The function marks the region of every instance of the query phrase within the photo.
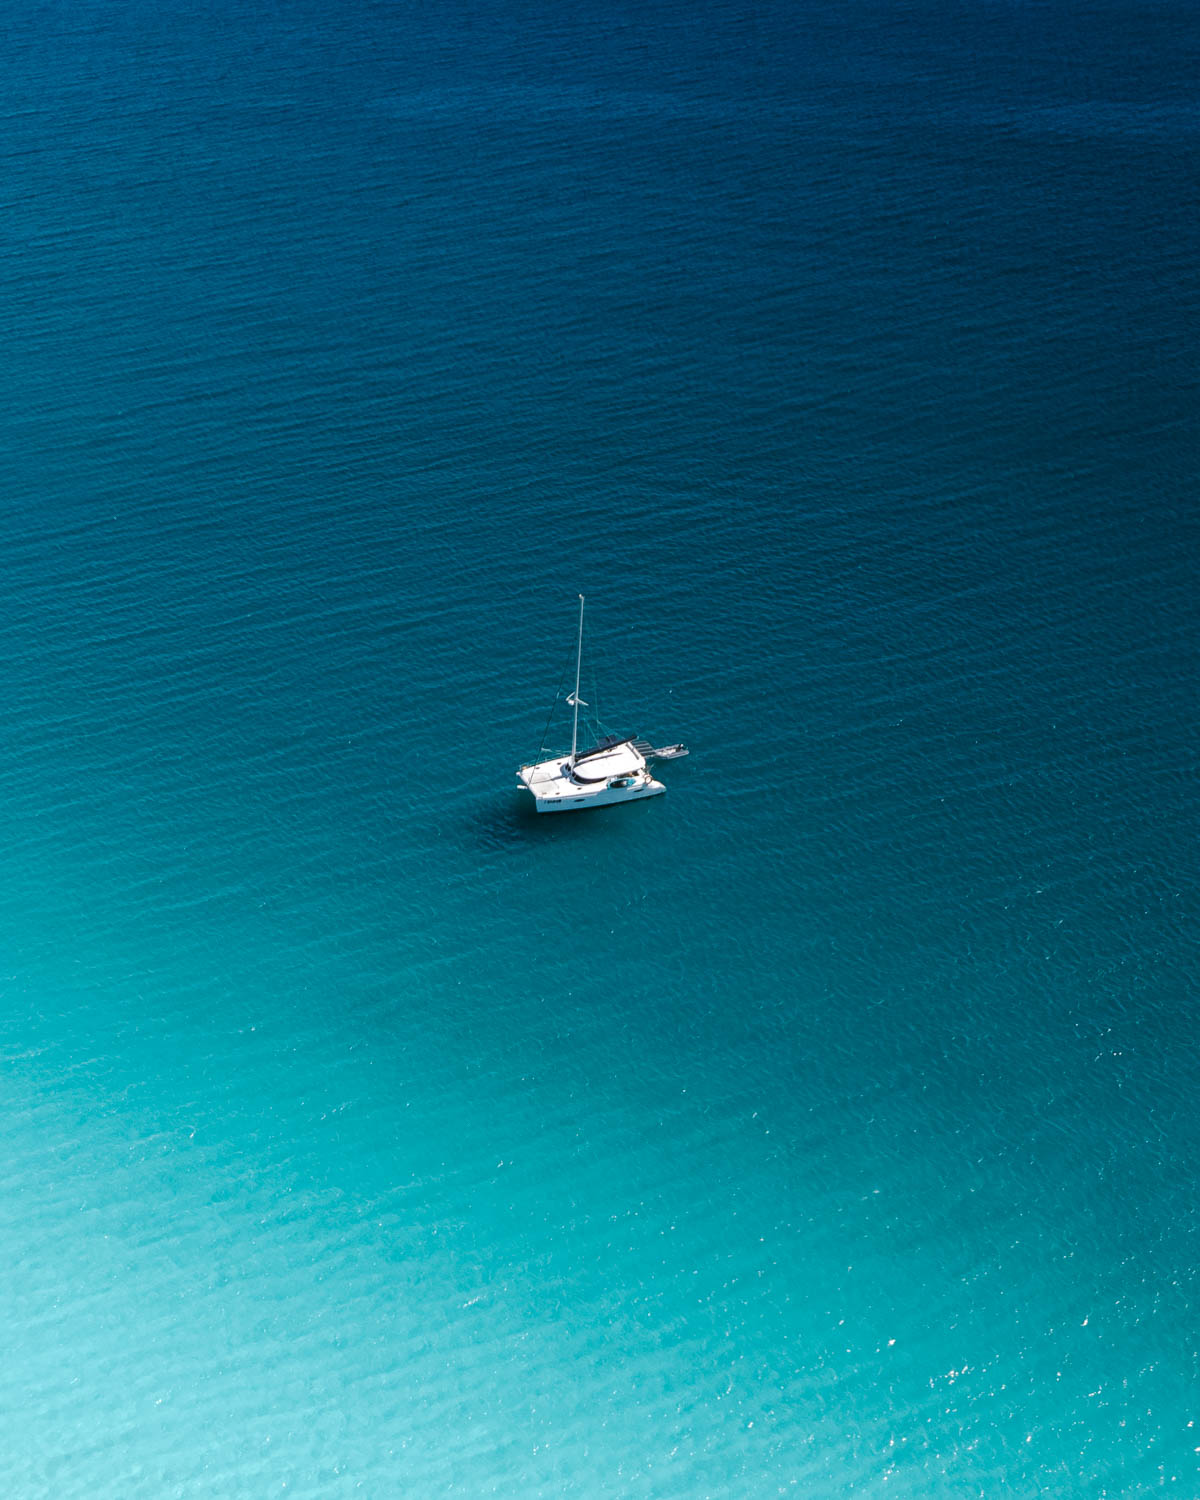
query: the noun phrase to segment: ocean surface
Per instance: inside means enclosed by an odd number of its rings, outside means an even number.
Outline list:
[[[0,684],[0,1472],[5,1500],[340,1497],[1064,1497],[1200,1496],[1200,798],[1196,789],[1200,623],[1200,11],[1191,0],[460,2],[6,4],[0,146]],[[516,789],[573,648],[577,594],[588,595],[584,691],[610,728],[691,745],[656,801],[561,819],[534,817]]]

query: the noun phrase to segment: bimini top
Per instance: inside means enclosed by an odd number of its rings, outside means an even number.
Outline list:
[[[644,756],[635,748],[632,738],[600,745],[595,749],[577,757],[572,776],[576,782],[585,783],[605,782],[611,777],[631,774],[645,768],[646,762]]]

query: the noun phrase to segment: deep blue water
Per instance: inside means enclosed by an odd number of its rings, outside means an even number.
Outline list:
[[[1072,1497],[1200,1494],[1200,1024],[1197,1013],[1197,411],[1200,406],[1200,15],[1190,3],[559,4],[75,4],[6,8],[0,299],[0,542],[2,553],[0,1196],[0,1465],[7,1497],[708,1496]],[[588,668],[608,724],[692,745],[657,801],[563,820],[530,816],[515,792],[570,650],[578,592],[589,595]]]

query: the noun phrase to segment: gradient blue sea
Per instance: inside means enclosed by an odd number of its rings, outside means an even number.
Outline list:
[[[7,1500],[299,1497],[1119,1497],[1200,1494],[1200,1019],[1197,1006],[1200,281],[1200,13],[1191,0],[622,2],[51,3],[5,7],[0,190],[0,683],[0,1488]],[[516,790],[573,647],[578,593],[589,596],[584,681],[609,728],[691,745],[656,801],[568,818],[535,818]]]

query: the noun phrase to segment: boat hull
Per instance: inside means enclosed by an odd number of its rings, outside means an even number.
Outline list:
[[[663,794],[667,788],[661,783],[652,779],[644,784],[630,788],[616,788],[604,787],[594,790],[582,790],[550,796],[541,796],[531,788],[527,788],[534,797],[535,810],[539,813],[562,813],[580,811],[644,799]]]

